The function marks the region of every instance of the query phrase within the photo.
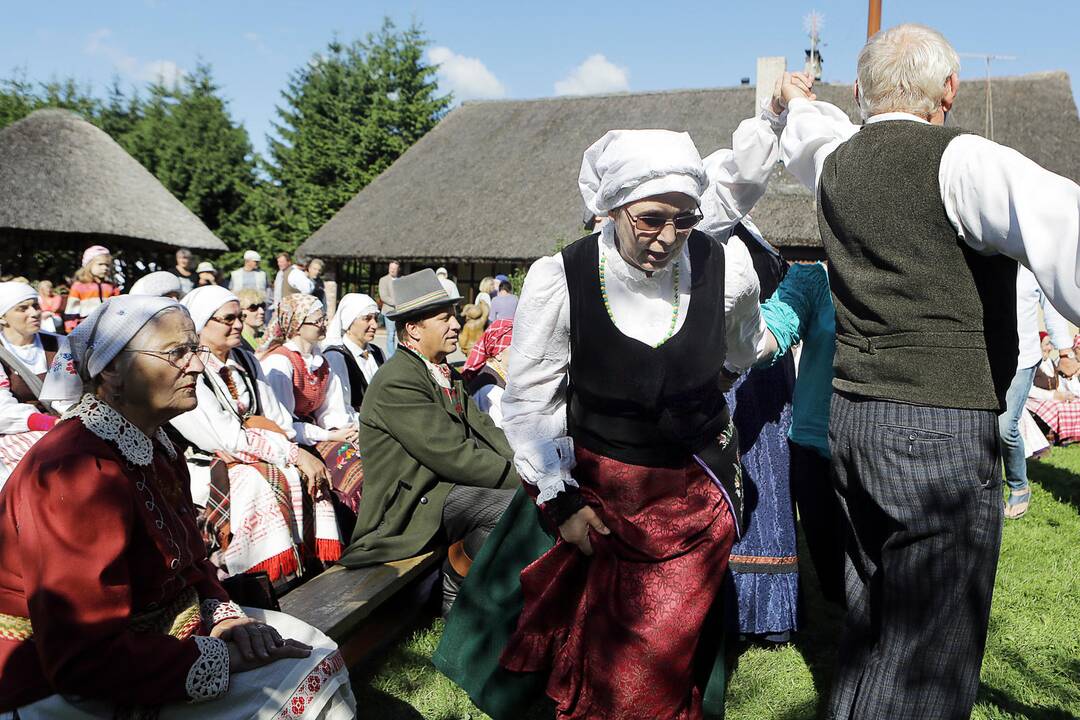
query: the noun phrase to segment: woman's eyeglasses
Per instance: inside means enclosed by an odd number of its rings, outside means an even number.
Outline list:
[[[227,326],[232,326],[238,321],[242,321],[242,317],[237,314],[230,314],[220,317],[211,315],[210,320],[220,323]]]
[[[263,310],[267,309],[265,304],[251,304],[244,309],[248,312],[254,313],[261,309]]]
[[[325,327],[327,324],[327,316],[323,316],[313,321],[307,320],[301,324],[303,326],[308,325],[318,327]]]
[[[671,218],[658,215],[648,214],[637,216],[632,215],[629,210],[624,208],[626,214],[633,224],[636,230],[643,233],[652,234],[660,234],[670,222],[676,232],[687,232],[700,223],[704,216],[699,212],[687,213]]]
[[[207,362],[211,351],[208,347],[191,344],[184,344],[167,351],[158,351],[142,349],[123,349],[124,352],[152,355],[161,358],[181,371],[185,371],[190,368],[192,360],[197,356],[203,364]]]

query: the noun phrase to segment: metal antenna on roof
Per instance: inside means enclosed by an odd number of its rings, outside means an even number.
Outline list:
[[[988,139],[993,140],[994,133],[993,124],[993,107],[991,73],[991,62],[994,60],[1017,60],[1016,56],[999,55],[976,53],[960,53],[960,56],[965,57],[979,58],[985,60],[986,74],[985,82],[986,88],[985,134]]]
[[[803,26],[809,37],[812,46],[807,52],[806,66],[805,71],[816,80],[821,80],[822,60],[818,47],[820,43],[820,32],[824,25],[824,15],[815,10],[813,10],[804,17]]]

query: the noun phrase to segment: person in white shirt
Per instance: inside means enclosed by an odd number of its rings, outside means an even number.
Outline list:
[[[834,477],[849,533],[847,583],[848,612],[828,713],[830,717],[968,718],[976,697],[1000,543],[1003,510],[997,418],[1017,365],[1015,260],[1030,268],[1050,303],[1074,323],[1080,320],[1077,251],[1080,238],[1080,187],[1009,148],[944,125],[959,92],[959,56],[939,32],[920,25],[901,25],[874,35],[858,55],[856,97],[866,124],[854,125],[840,108],[815,100],[809,88],[788,82],[783,91],[790,107],[780,151],[787,170],[817,194],[818,217],[836,306],[837,345],[830,431]],[[965,383],[956,383],[955,366],[965,367]]]
[[[732,228],[761,199],[778,157],[783,119],[767,108],[734,131],[731,149],[720,150],[703,160],[689,135],[665,130],[611,130],[585,151],[578,180],[584,201],[594,215],[612,218],[602,229],[533,264],[526,277],[514,321],[507,386],[501,400],[503,426],[520,476],[560,540],[536,558],[528,528],[539,525],[529,500],[514,500],[469,573],[494,582],[465,584],[460,605],[488,609],[507,601],[483,593],[520,581],[524,604],[511,635],[488,617],[450,614],[447,637],[470,637],[475,647],[502,648],[499,667],[512,672],[550,673],[545,689],[565,718],[695,716],[694,656],[708,614],[718,600],[732,544],[741,532],[743,496],[737,438],[724,397],[725,386],[764,355],[766,329],[758,306],[759,284],[744,244],[728,239]],[[437,654],[436,666],[470,689],[475,675],[495,670],[464,648],[444,643]],[[708,233],[697,230],[706,204],[713,205]],[[612,668],[634,682],[612,682]]]
[[[340,380],[344,396],[353,409],[358,412],[368,386],[377,371],[385,361],[384,353],[373,341],[377,330],[379,309],[374,299],[365,294],[349,293],[343,296],[329,325],[322,352],[329,363],[331,373]]]
[[[1010,492],[1006,501],[1005,518],[1018,520],[1029,508],[1031,496],[1027,471],[1027,453],[1021,433],[1020,423],[1027,399],[1033,388],[1033,378],[1042,358],[1038,313],[1041,307],[1047,330],[1063,364],[1062,370],[1070,374],[1076,372],[1078,366],[1074,355],[1067,322],[1045,298],[1034,275],[1027,268],[1020,266],[1016,282],[1017,302],[1017,324],[1019,351],[1017,370],[1006,394],[1006,409],[998,418],[1006,483]]]
[[[181,301],[190,314],[201,344],[211,349],[206,367],[196,384],[197,407],[171,420],[171,424],[193,448],[188,461],[194,503],[202,507],[202,518],[208,530],[210,559],[227,575],[266,570],[276,586],[302,574],[319,572],[323,565],[341,557],[341,536],[329,490],[330,473],[321,459],[298,444],[292,416],[276,396],[255,356],[241,347],[242,318],[239,300],[233,293],[219,286],[205,286],[191,291]],[[313,526],[317,547],[303,546]],[[313,498],[311,503],[303,498],[305,491]]]
[[[266,273],[258,268],[261,257],[257,251],[249,250],[243,254],[243,267],[232,271],[230,278],[229,288],[234,294],[244,290],[254,290],[266,297],[268,287]]]
[[[460,293],[457,286],[453,281],[449,279],[448,270],[444,267],[439,267],[435,273],[439,282],[451,297],[460,297]]]
[[[362,489],[362,473],[358,448],[359,417],[344,393],[342,378],[333,372],[318,345],[326,336],[327,319],[321,304],[313,295],[293,294],[283,299],[267,331],[264,343],[257,353],[269,385],[282,405],[292,415],[292,427],[300,444],[313,447],[330,469],[332,489],[354,514],[357,509]]]

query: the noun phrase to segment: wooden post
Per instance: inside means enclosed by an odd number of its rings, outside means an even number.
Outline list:
[[[867,40],[880,30],[881,24],[882,0],[869,0]]]

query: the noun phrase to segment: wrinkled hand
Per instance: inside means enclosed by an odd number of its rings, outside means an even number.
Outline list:
[[[330,431],[329,438],[332,441],[356,444],[358,441],[358,428],[351,424],[345,427]]]
[[[592,508],[585,506],[559,526],[560,535],[566,541],[575,545],[586,555],[592,555],[592,547],[588,537],[588,532],[590,528],[603,535],[611,534],[609,530]]]
[[[1080,372],[1080,362],[1078,362],[1076,358],[1061,356],[1058,361],[1058,370],[1061,375],[1070,378],[1076,375],[1079,370]]]
[[[311,654],[311,646],[297,640],[284,640],[272,626],[257,622],[248,622],[229,627],[220,638],[226,641],[229,651],[229,673],[242,673],[271,663],[284,657],[306,657]]]
[[[297,467],[306,480],[308,491],[312,498],[317,500],[323,492],[328,495],[331,491],[329,473],[323,461],[305,449],[300,448],[297,463]]]
[[[790,101],[795,98],[803,98],[815,101],[816,97],[813,91],[814,80],[810,74],[802,72],[785,72],[778,79],[774,87],[771,110],[777,115],[781,114],[787,107]]]

